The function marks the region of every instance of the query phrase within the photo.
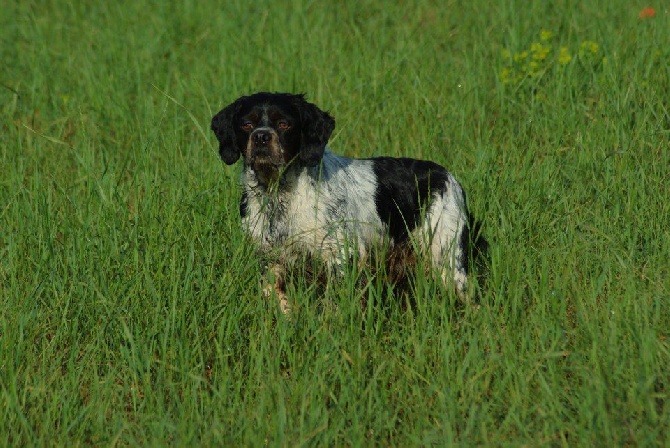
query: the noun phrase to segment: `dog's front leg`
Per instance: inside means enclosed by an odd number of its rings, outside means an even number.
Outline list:
[[[261,288],[263,297],[266,299],[276,298],[280,309],[283,314],[287,315],[291,314],[293,307],[289,300],[285,290],[285,284],[286,270],[283,264],[276,263],[274,264],[270,264],[266,269],[263,276]]]

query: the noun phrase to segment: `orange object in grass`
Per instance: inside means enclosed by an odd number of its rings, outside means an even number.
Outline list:
[[[639,16],[640,19],[645,19],[650,18],[655,16],[656,12],[654,8],[650,7],[645,7],[640,11]]]

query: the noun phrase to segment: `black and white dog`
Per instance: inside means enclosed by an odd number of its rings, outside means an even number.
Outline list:
[[[448,171],[436,163],[406,158],[381,157],[366,159],[353,159],[333,154],[326,145],[335,127],[335,118],[305,100],[303,95],[262,92],[240,98],[213,116],[211,126],[220,144],[219,154],[226,164],[234,164],[241,155],[244,163],[242,175],[243,190],[240,208],[243,228],[266,254],[279,251],[283,254],[277,262],[269,266],[273,281],[264,288],[264,294],[275,292],[283,312],[289,312],[292,305],[284,291],[285,270],[302,255],[317,256],[334,272],[341,272],[343,265],[355,258],[364,262],[373,248],[386,244],[388,248],[414,248],[396,252],[415,255],[417,250],[424,253],[438,277],[461,296],[465,294],[467,285],[468,217],[465,195],[461,186]]]

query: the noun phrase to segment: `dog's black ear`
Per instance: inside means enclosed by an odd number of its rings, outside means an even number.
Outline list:
[[[236,162],[239,158],[241,154],[237,144],[235,133],[235,118],[241,107],[241,100],[237,101],[229,105],[216,114],[212,119],[211,124],[211,129],[215,134],[219,142],[219,153],[222,159],[226,164],[230,165]]]
[[[302,163],[306,166],[315,166],[319,164],[323,156],[326,145],[335,127],[335,119],[326,112],[323,111],[313,104],[305,101],[303,96],[299,94],[297,106],[299,110],[301,119],[302,139],[302,143],[299,157]]]

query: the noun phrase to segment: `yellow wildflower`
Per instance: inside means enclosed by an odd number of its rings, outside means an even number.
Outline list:
[[[590,53],[594,55],[598,53],[599,47],[599,46],[596,42],[590,41],[586,40],[588,41],[584,41],[581,43],[581,47],[582,51],[590,51]]]
[[[560,65],[566,65],[571,61],[572,57],[569,52],[569,49],[566,47],[561,47],[560,49],[558,61]]]
[[[532,58],[540,61],[545,60],[551,49],[549,46],[545,46],[540,43],[535,42],[531,44],[531,48]]]
[[[509,49],[503,47],[502,54],[503,59],[511,59],[511,53]]]
[[[520,53],[516,53],[514,56],[514,60],[515,62],[519,62],[527,58],[528,56],[528,52],[526,51],[524,51]]]
[[[545,42],[552,38],[553,36],[553,32],[546,30],[542,29],[540,35],[540,40]]]
[[[503,84],[509,84],[511,80],[511,73],[512,73],[511,69],[506,67],[501,70],[499,74],[500,80],[501,80]]]

